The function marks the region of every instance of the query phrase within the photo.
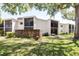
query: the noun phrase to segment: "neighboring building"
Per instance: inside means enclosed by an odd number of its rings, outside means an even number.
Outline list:
[[[35,29],[39,29],[40,30],[40,34],[48,33],[49,35],[54,34],[67,33],[69,33],[74,32],[75,24],[75,22],[71,20],[55,20],[51,19],[53,20],[49,19],[48,20],[44,19],[46,20],[38,18],[34,16],[29,16],[31,17],[20,17],[16,19],[9,19],[5,20],[4,25],[5,32],[6,31],[10,31],[15,32],[15,30],[20,30],[33,29],[34,30]]]
[[[12,32],[14,32],[15,28],[14,30],[14,25],[15,21],[14,23],[15,19],[11,18],[12,19],[5,19],[4,24],[4,31],[9,32],[7,31]]]
[[[67,33],[71,33],[75,31],[75,21],[64,19],[63,20],[61,19],[59,20],[51,20],[51,27],[52,25],[51,30],[51,34],[55,33],[56,34]]]

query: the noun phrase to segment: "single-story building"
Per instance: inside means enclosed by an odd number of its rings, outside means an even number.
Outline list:
[[[55,33],[56,34],[67,33],[71,33],[75,31],[75,21],[64,19],[56,20],[58,19],[54,20],[51,20],[51,34]]]
[[[46,33],[50,34],[48,35],[56,34],[65,33],[69,33],[74,32],[75,26],[75,22],[71,20],[65,20],[67,19],[63,20],[59,20],[47,19],[42,19],[38,18],[35,16],[32,16],[28,17],[19,17],[16,19],[6,19],[4,22],[4,26],[2,27],[4,30],[5,31],[10,31],[15,32],[17,30],[23,30],[30,29],[34,30],[39,29],[40,30],[40,34],[42,34],[42,35]],[[0,26],[0,28],[1,28],[1,27]]]

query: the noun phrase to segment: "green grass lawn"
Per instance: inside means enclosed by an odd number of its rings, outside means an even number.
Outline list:
[[[45,36],[41,38],[37,41],[33,40],[35,39],[29,38],[31,39],[27,38],[8,38],[0,37],[0,55],[3,56],[37,56],[35,55],[40,56],[79,56],[79,41],[78,40],[76,41],[72,40],[73,34],[68,34],[66,35],[61,35],[65,38],[62,39],[56,38],[52,36]]]

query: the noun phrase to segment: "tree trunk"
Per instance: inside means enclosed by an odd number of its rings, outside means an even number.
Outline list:
[[[79,39],[79,6],[78,4],[75,8],[75,30],[74,37],[75,39]]]

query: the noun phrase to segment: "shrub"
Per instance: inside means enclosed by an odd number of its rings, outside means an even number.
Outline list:
[[[16,36],[15,35],[15,33],[13,32],[6,32],[6,37],[9,38]]]
[[[29,36],[24,36],[27,38],[32,38],[32,36],[28,35]]]
[[[26,35],[15,34],[16,37],[21,38],[32,38],[32,36]]]
[[[41,37],[39,36],[33,36],[34,39],[37,40]]]
[[[2,30],[0,30],[0,36],[3,36],[4,35],[4,31]]]
[[[42,35],[44,36],[49,36],[49,33],[47,32]]]
[[[62,32],[59,34],[62,35],[69,34],[66,32],[67,33]]]

